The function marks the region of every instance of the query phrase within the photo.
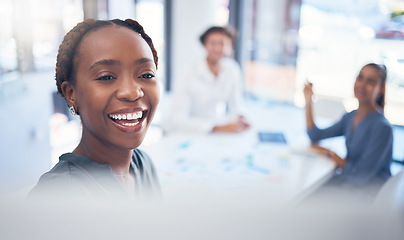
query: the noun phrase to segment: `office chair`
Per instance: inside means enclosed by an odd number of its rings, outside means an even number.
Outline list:
[[[379,211],[387,212],[388,213],[399,212],[404,214],[404,169],[397,174],[391,177],[382,187],[378,193],[373,203],[374,210]]]

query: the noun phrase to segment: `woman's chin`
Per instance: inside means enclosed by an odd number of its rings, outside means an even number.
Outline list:
[[[123,149],[128,150],[132,150],[138,148],[142,143],[143,142],[143,138],[141,139],[136,139],[136,141],[135,141],[120,143],[120,147]]]

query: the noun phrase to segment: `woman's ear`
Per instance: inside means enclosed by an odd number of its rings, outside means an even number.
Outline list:
[[[76,108],[76,104],[75,89],[73,85],[69,82],[63,82],[61,86],[61,89],[67,102],[70,108],[70,106],[72,106]]]

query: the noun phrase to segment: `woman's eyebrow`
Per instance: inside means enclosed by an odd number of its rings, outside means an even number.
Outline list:
[[[96,66],[99,65],[104,65],[109,66],[116,65],[120,65],[120,62],[116,60],[110,59],[103,59],[98,61],[97,61],[93,64],[90,66],[89,70],[90,70]]]
[[[153,62],[154,64],[154,60],[150,58],[141,58],[136,60],[135,59],[134,64],[142,64],[150,62]]]

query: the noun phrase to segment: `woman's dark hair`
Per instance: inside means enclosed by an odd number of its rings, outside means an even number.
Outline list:
[[[61,88],[62,83],[67,81],[73,84],[75,81],[73,73],[74,71],[74,60],[76,53],[77,47],[85,35],[88,33],[107,26],[116,25],[126,27],[138,33],[147,43],[151,49],[156,67],[158,62],[158,56],[151,39],[144,31],[142,26],[136,21],[131,19],[121,20],[117,19],[104,21],[104,20],[87,19],[82,22],[77,24],[72,30],[65,35],[63,40],[59,47],[57,58],[56,67],[56,72],[55,76],[57,88],[59,93],[64,96],[63,92]]]
[[[231,39],[233,46],[235,45],[234,41],[235,37],[235,32],[230,29],[222,27],[217,26],[213,26],[208,29],[201,35],[199,39],[202,44],[205,45],[206,40],[209,34],[214,33],[221,33],[227,36]]]
[[[381,85],[384,86],[385,86],[387,77],[387,70],[386,66],[382,64],[370,63],[368,64],[367,64],[362,68],[367,67],[371,67],[377,70],[380,76],[381,80]],[[384,93],[377,97],[376,102],[382,109],[384,109],[385,101],[385,93]]]

